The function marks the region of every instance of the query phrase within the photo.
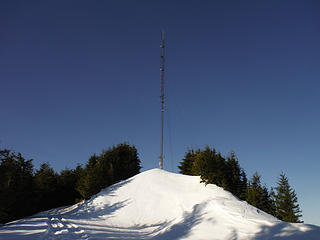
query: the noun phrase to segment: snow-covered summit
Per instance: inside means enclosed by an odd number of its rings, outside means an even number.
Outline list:
[[[139,174],[127,180],[121,182],[103,190],[89,200],[74,206],[47,211],[0,227],[0,239],[90,239],[159,239],[164,240],[187,239],[194,240],[217,239],[221,240],[242,239],[284,239],[288,240],[305,239],[311,240],[320,239],[320,227],[311,225],[285,223],[236,198],[232,194],[213,184],[202,184],[199,177],[177,174],[158,169],[153,169]]]

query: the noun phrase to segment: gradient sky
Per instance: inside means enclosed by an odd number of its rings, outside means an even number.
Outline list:
[[[177,173],[177,166],[189,147],[204,148],[206,144],[214,147],[224,155],[234,150],[242,166],[250,178],[256,170],[262,175],[262,181],[269,187],[274,186],[282,170],[288,176],[289,182],[296,191],[305,222],[320,225],[319,155],[320,141],[320,81],[320,1],[184,1],[64,1],[29,1],[1,0],[0,5],[0,148],[9,148],[21,153],[27,158],[32,158],[36,169],[42,162],[48,162],[57,171],[86,163],[89,156],[113,145],[126,141],[137,147],[144,171],[158,166],[160,123],[160,87],[159,78],[160,56],[160,33],[163,28],[166,32],[166,53],[165,88],[166,94],[164,168]]]

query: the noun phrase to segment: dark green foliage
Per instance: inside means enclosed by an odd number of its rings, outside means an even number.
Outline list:
[[[258,208],[262,207],[263,205],[262,192],[262,188],[260,179],[260,175],[257,174],[259,173],[255,173],[249,182],[247,189],[247,196],[246,201],[250,204]]]
[[[274,208],[273,201],[270,194],[269,193],[268,189],[264,186],[261,185],[260,176],[258,173],[255,173],[252,178],[249,182],[247,189],[247,194],[246,201],[250,204],[270,214],[274,215]]]
[[[255,173],[248,183],[245,171],[241,168],[234,152],[232,152],[226,159],[214,149],[212,149],[207,146],[204,150],[196,149],[198,150],[189,149],[180,163],[178,167],[180,169],[180,173],[188,175],[195,175],[200,176],[202,182],[206,184],[215,184],[229,191],[242,200],[246,200],[250,204],[282,220],[290,222],[299,222],[299,218],[301,217],[301,212],[297,203],[297,198],[295,193],[289,185],[287,179],[284,174],[281,174],[277,189],[275,194],[273,188],[269,191],[266,186],[261,184],[261,178],[258,173]]]
[[[300,219],[302,217],[297,198],[295,191],[293,190],[289,184],[288,179],[285,175],[286,174],[281,173],[278,181],[278,185],[275,189],[276,191],[274,194],[274,198],[276,209],[276,217],[284,221],[289,222],[295,222],[293,223],[302,222]]]
[[[59,189],[58,186],[58,174],[50,167],[49,163],[43,163],[40,167],[40,169],[36,171],[34,178],[34,188],[36,200],[36,204],[38,208],[40,211],[56,207],[59,197],[57,194]]]
[[[82,197],[81,196],[77,190],[76,191],[77,183],[81,175],[83,170],[79,164],[76,169],[72,170],[66,169],[60,172],[59,176],[58,177],[58,190],[60,198],[59,199],[59,204],[62,205],[69,205],[73,204],[78,200]]]
[[[195,175],[200,175],[201,179],[201,181],[207,184],[212,183],[214,183],[222,187],[226,184],[226,179],[224,174],[223,174],[226,169],[226,163],[225,161],[220,154],[221,153],[216,153],[215,149],[211,149],[207,146],[204,151],[198,151],[193,164],[192,173]]]
[[[35,213],[41,211],[66,205],[70,205],[84,198],[88,198],[97,193],[102,189],[112,184],[128,178],[140,172],[140,162],[136,148],[127,144],[121,144],[102,152],[99,156],[93,155],[83,169],[79,164],[75,170],[65,169],[58,174],[50,167],[49,163],[42,164],[39,169],[34,174],[32,160],[25,160],[20,153],[16,154],[8,150],[0,150],[0,223],[4,223],[24,217]]]
[[[180,163],[181,165],[177,167],[181,170],[179,172],[182,174],[189,175],[193,175],[192,172],[193,163],[195,159],[196,154],[193,149],[189,149],[187,153],[185,155],[184,159]]]
[[[235,154],[233,151],[227,159],[227,160],[219,153],[217,153],[215,149],[212,149],[207,146],[204,150],[197,149],[195,152],[193,149],[189,149],[179,167],[180,173],[190,175],[198,175],[201,177],[201,181],[207,184],[212,183],[222,187],[227,190],[231,192],[235,195],[241,199],[245,199],[246,196],[247,180],[245,172],[241,169]]]
[[[44,210],[52,208],[75,203],[75,200],[80,198],[79,193],[75,190],[78,179],[79,166],[76,170],[63,170],[60,175],[53,170],[47,162],[41,165],[39,170],[37,170],[34,174],[32,160],[25,160],[20,153],[16,154],[8,150],[0,150],[0,157],[0,223],[4,223],[9,221],[18,219],[35,213]]]
[[[227,190],[231,192],[235,195],[239,197],[240,199],[244,199],[246,190],[247,182],[246,176],[244,172],[240,167],[239,163],[234,152],[231,152],[230,156],[227,159],[226,174],[226,178],[227,184],[225,188]]]
[[[141,168],[139,159],[137,151],[135,147],[128,144],[124,143],[103,151],[99,156],[93,155],[89,160],[84,170],[82,177],[79,179],[77,189],[80,194],[81,194],[82,198],[87,199],[93,195],[97,193],[102,189],[115,183],[133,176],[139,173]]]
[[[241,200],[245,200],[247,196],[247,185],[248,185],[247,181],[247,177],[245,171],[242,169],[241,168],[240,175],[240,183],[241,181],[239,192],[240,190],[240,194],[239,197]]]
[[[25,160],[20,153],[16,154],[10,151],[5,149],[6,150],[0,150],[0,218],[0,223],[3,223],[14,220],[33,213],[33,204],[32,187],[33,169],[32,160]]]
[[[79,193],[81,196],[81,198],[87,199],[87,198],[100,191],[101,187],[98,180],[100,173],[101,172],[97,164],[97,160],[98,158],[94,153],[94,155],[90,157],[86,166],[83,170],[79,179],[77,183],[77,187],[76,188]]]
[[[112,184],[131,177],[139,173],[141,168],[140,163],[138,156],[137,149],[133,146],[128,145],[130,144],[120,144],[101,153],[99,161],[100,159],[101,164],[105,170],[109,170],[110,175]]]

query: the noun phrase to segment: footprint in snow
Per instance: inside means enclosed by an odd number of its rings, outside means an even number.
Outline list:
[[[74,224],[71,224],[73,228],[79,228],[78,225]]]
[[[88,235],[86,234],[80,237],[83,239],[88,239]]]
[[[69,229],[74,227],[70,224],[66,224],[66,227]]]
[[[51,223],[52,228],[62,228],[65,226],[60,222],[56,222],[58,223]]]
[[[73,223],[68,222],[68,220],[64,218],[58,219],[60,218],[52,217],[48,222],[49,229],[52,229],[48,231],[48,235],[49,233],[48,240],[55,239],[53,240],[59,239],[63,239],[68,236],[68,238],[72,236],[72,234],[74,239],[81,239],[85,240],[88,239],[88,235],[84,234],[84,230],[80,229],[79,230],[79,226]],[[67,234],[66,236],[64,235]]]
[[[51,223],[51,227],[53,228],[57,228],[59,226],[57,224],[53,223]]]
[[[64,233],[68,233],[69,232],[68,229],[64,229],[59,231],[54,232],[54,235],[59,235]]]

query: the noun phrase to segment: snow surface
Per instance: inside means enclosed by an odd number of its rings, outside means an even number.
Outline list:
[[[11,240],[61,239],[65,240],[72,239],[115,239],[119,240],[138,239],[173,240],[177,239],[200,240],[247,240],[251,239],[258,240],[276,239],[285,240],[295,240],[299,239],[312,240],[320,240],[320,227],[315,225],[293,224],[283,222],[236,198],[232,194],[213,184],[203,185],[198,176],[189,176],[172,173],[158,169],[154,169],[142,173],[105,189],[90,199],[74,206],[55,209],[37,214],[33,216],[6,224],[0,227],[0,239]]]

